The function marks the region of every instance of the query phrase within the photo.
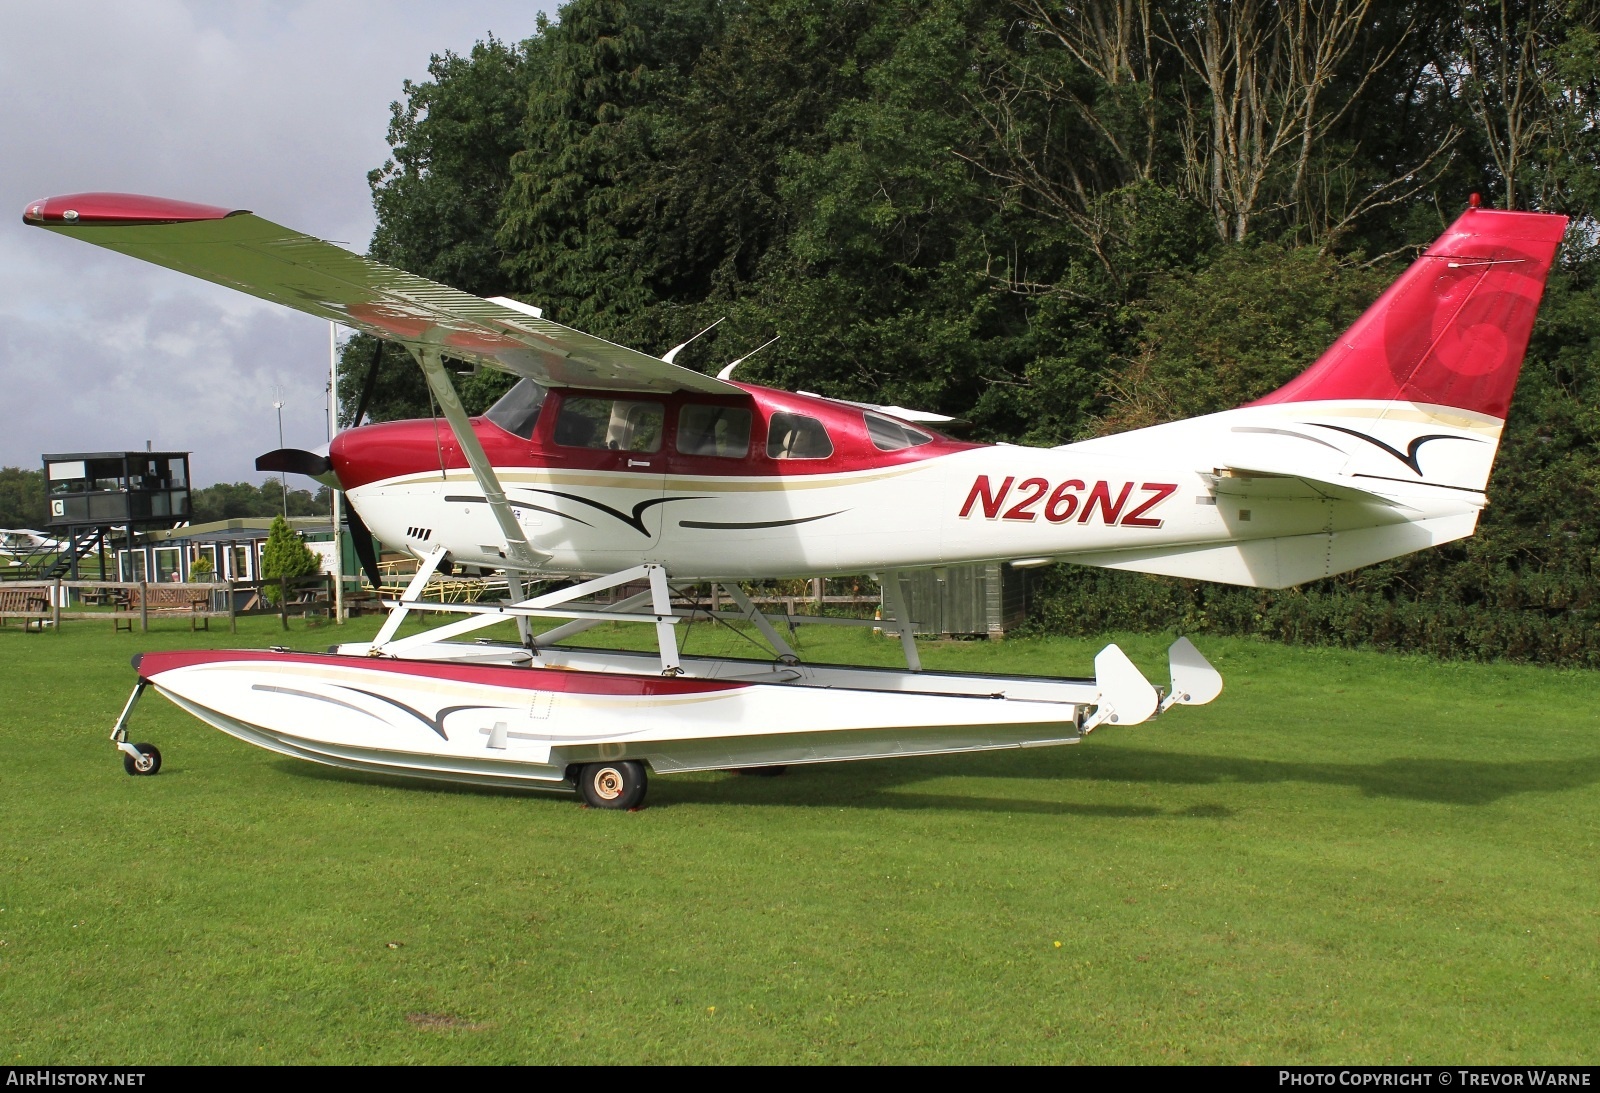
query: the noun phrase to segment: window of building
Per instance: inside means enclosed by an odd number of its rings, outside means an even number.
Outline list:
[[[731,458],[742,458],[748,454],[752,419],[750,409],[736,407],[690,404],[680,410],[675,444],[678,452],[686,455]]]
[[[153,549],[154,570],[154,581],[176,581],[181,580],[180,556],[180,549],[176,547],[161,547]]]
[[[809,416],[790,413],[774,413],[770,421],[767,449],[768,457],[776,459],[818,459],[830,457],[834,450],[831,440],[822,422]]]
[[[655,452],[660,449],[663,431],[664,409],[660,403],[618,399],[590,398],[562,399],[555,430],[555,443],[570,447],[637,452]]]
[[[147,580],[146,567],[146,558],[144,550],[139,549],[133,551],[123,550],[118,552],[118,556],[120,580],[127,582],[138,582]]]

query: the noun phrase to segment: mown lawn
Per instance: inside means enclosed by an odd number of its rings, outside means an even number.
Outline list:
[[[160,745],[166,766],[157,778],[128,778],[105,736],[132,684],[131,653],[193,644],[324,647],[336,632],[246,619],[237,638],[171,628],[133,637],[87,621],[44,635],[0,629],[0,1057],[9,1063],[398,1062],[1597,1062],[1600,1046],[1600,750],[1594,674],[1202,640],[1228,684],[1219,701],[1131,729],[1105,728],[1075,748],[798,768],[778,780],[715,774],[654,778],[648,808],[632,815],[580,809],[571,798],[442,786],[333,771],[259,751],[194,721],[152,693],[142,702],[133,738]],[[1083,674],[1098,643],[1069,639],[923,646],[929,667]],[[859,631],[820,637],[804,631],[802,644],[818,659],[894,662],[896,643]],[[1166,638],[1125,637],[1124,648],[1159,682]],[[690,652],[740,640],[696,629]],[[376,629],[368,620],[339,631],[352,639]]]

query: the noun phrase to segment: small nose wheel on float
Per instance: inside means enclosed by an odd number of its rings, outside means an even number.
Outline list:
[[[159,772],[162,761],[160,752],[153,744],[145,743],[132,744],[128,742],[128,723],[134,707],[147,685],[147,681],[141,678],[136,685],[114,726],[110,738],[123,754],[123,763],[126,773],[132,776],[153,776]]]

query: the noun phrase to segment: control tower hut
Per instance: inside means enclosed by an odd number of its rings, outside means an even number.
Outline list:
[[[174,527],[190,520],[189,452],[130,451],[51,454],[42,455],[50,513],[47,527],[68,544],[42,576],[46,579],[65,575],[78,580],[81,560],[98,551],[102,576],[108,577],[106,550],[120,544],[131,551],[139,533]]]

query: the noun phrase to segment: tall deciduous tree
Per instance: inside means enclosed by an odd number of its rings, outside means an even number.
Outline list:
[[[15,528],[40,528],[48,521],[48,508],[46,503],[44,474],[42,470],[28,468],[0,467],[0,526]]]
[[[1326,637],[1336,631],[1442,649],[1600,657],[1600,643],[1535,615],[1579,600],[1592,571],[1596,445],[1593,386],[1600,369],[1584,314],[1600,314],[1592,224],[1600,187],[1600,54],[1594,0],[1400,0],[1093,0],[900,0],[872,5],[843,0],[573,0],[516,46],[489,40],[462,57],[444,55],[394,109],[392,161],[372,176],[379,223],[372,254],[481,295],[508,293],[544,307],[553,318],[658,353],[721,316],[729,320],[681,358],[708,371],[780,334],[740,375],[760,382],[967,416],[977,437],[1046,443],[1225,407],[1261,395],[1307,364],[1474,192],[1574,214],[1580,224],[1551,283],[1478,538],[1290,594],[1256,594],[1083,573],[1052,594],[1085,618],[1162,618],[1155,602],[1219,628]],[[370,408],[377,419],[430,413],[418,369],[392,349]],[[357,337],[346,352],[345,410],[353,412],[374,343]],[[491,374],[462,378],[463,398],[476,410],[507,382]],[[1500,630],[1472,621],[1483,603],[1506,612]]]
[[[489,37],[463,56],[448,52],[430,58],[428,81],[403,83],[403,98],[392,104],[388,138],[393,158],[368,174],[378,224],[368,252],[371,258],[482,296],[504,295],[511,290],[511,279],[504,269],[506,254],[496,238],[500,212],[511,177],[511,159],[523,147],[522,128],[529,92],[540,74],[546,40],[542,32],[515,46]],[[369,412],[375,421],[426,414],[429,396],[418,366],[402,351],[392,348],[384,355]],[[377,347],[372,339],[360,334],[344,344],[340,363],[342,416],[350,425]],[[463,400],[477,413],[509,385],[503,377],[489,372],[462,384]]]

